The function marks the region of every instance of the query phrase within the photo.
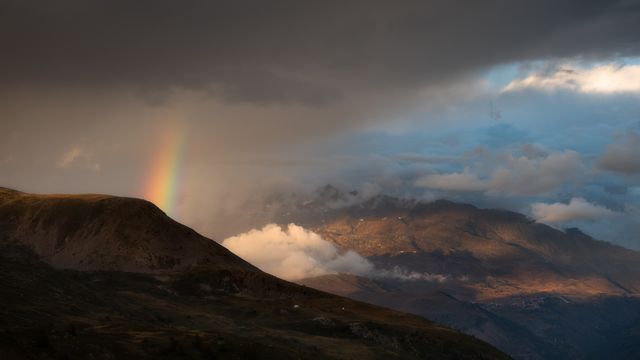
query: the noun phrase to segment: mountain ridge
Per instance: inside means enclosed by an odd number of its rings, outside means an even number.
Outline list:
[[[401,266],[406,259],[422,257],[421,263],[428,262],[434,266],[415,264],[420,272],[441,273],[444,267],[458,270],[451,261],[467,268],[468,274],[459,272],[460,276],[504,277],[506,272],[511,272],[513,278],[510,285],[526,276],[525,271],[548,277],[545,281],[554,286],[546,289],[544,284],[530,284],[532,292],[559,291],[565,286],[572,295],[587,294],[640,294],[640,269],[636,266],[640,261],[640,253],[603,241],[594,239],[578,230],[563,231],[536,222],[525,215],[510,211],[494,209],[481,209],[469,204],[462,204],[444,200],[429,202],[410,201],[381,196],[356,205],[321,213],[308,219],[290,219],[316,232],[342,249],[355,251],[384,267]],[[511,294],[489,294],[489,289],[483,289],[488,297],[507,296]],[[569,283],[562,279],[580,278],[583,283]],[[392,204],[386,209],[376,205],[381,203]],[[513,264],[520,262],[519,267],[514,269]]]
[[[46,261],[57,267],[81,270],[110,270],[157,273],[181,271],[203,265],[233,267],[257,270],[253,266],[187,227],[171,219],[153,204],[145,200],[96,194],[62,195],[35,195],[0,187],[0,216],[5,220],[0,222],[0,233],[9,241],[27,245]],[[171,239],[185,239],[191,246],[187,247]]]

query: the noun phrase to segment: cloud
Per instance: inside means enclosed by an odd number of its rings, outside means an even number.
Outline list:
[[[77,146],[74,146],[69,150],[61,155],[57,164],[59,168],[60,167],[63,168],[67,168],[71,166],[82,154],[82,150]]]
[[[419,186],[432,189],[450,191],[484,191],[488,189],[488,183],[480,179],[467,168],[465,168],[463,172],[459,173],[437,174],[428,175],[421,178],[416,181],[416,185]]]
[[[412,281],[420,281],[444,283],[453,279],[452,275],[448,275],[420,272],[410,271],[405,268],[399,266],[395,266],[390,269],[378,270],[374,272],[373,277],[380,278],[385,278],[411,282]],[[459,280],[465,281],[465,277],[458,277],[458,281]]]
[[[524,156],[528,158],[541,158],[545,157],[549,155],[547,151],[540,147],[535,144],[531,144],[527,143],[527,144],[522,145],[520,149]]]
[[[552,223],[559,223],[574,220],[599,220],[613,216],[617,213],[607,208],[589,202],[582,198],[572,198],[568,204],[560,203],[554,203],[550,204],[542,203],[535,203],[531,205],[532,214],[537,221]]]
[[[609,145],[605,153],[598,161],[597,166],[602,169],[629,175],[640,173],[640,134],[634,132],[630,132],[620,136],[616,139],[616,143]]]
[[[409,163],[415,163],[438,164],[450,164],[462,162],[460,158],[453,156],[433,156],[421,154],[413,153],[401,153],[392,157],[398,161]]]
[[[582,174],[582,164],[580,155],[576,152],[571,150],[566,150],[568,151],[552,153],[545,157],[530,158],[526,156],[518,156],[508,155],[503,165],[493,172],[489,185],[489,190],[501,193],[520,195],[533,195],[544,194],[552,191],[564,184],[565,182],[574,180]]]
[[[448,1],[404,1],[400,3],[379,0],[323,1],[311,4],[294,0],[258,1],[197,1],[139,0],[134,5],[125,0],[37,1],[4,1],[0,7],[0,22],[3,26],[0,36],[0,78],[3,84],[45,83],[56,86],[133,86],[157,95],[177,87],[203,89],[229,102],[239,102],[320,105],[339,99],[347,92],[379,87],[390,93],[398,89],[415,88],[469,74],[498,63],[563,56],[607,54],[613,52],[637,53],[638,9],[627,1],[595,0],[546,0],[519,2],[492,0],[472,5]]]
[[[287,280],[295,280],[328,274],[338,273],[367,274],[373,270],[373,265],[367,260],[352,250],[341,253],[333,244],[325,240],[319,235],[294,224],[289,224],[285,230],[276,224],[268,224],[260,230],[255,230],[225,239],[222,244],[237,255],[258,267],[264,271]]]
[[[561,66],[550,72],[544,73],[534,73],[524,78],[518,79],[512,81],[502,89],[502,92],[511,92],[529,89],[548,91],[566,90],[588,94],[640,93],[640,65],[629,65],[625,66],[614,64],[606,64],[589,68],[566,65]]]
[[[553,106],[563,100],[553,96],[549,102],[508,103],[519,97],[511,95],[493,99],[503,118],[513,120],[520,128],[498,125],[483,133],[471,128],[484,120],[489,100],[482,80],[483,72],[496,65],[574,57],[593,59],[640,54],[638,8],[630,1],[593,0],[487,1],[472,4],[450,1],[327,0],[318,2],[241,0],[188,1],[146,0],[71,0],[49,1],[0,1],[0,159],[13,153],[15,161],[0,163],[3,184],[37,192],[101,192],[139,197],[151,163],[160,150],[153,140],[165,123],[183,123],[185,134],[176,218],[221,239],[269,222],[254,201],[282,183],[320,185],[340,179],[352,185],[370,181],[380,185],[382,192],[413,196],[428,192],[412,185],[423,174],[458,174],[440,179],[430,186],[475,189],[460,195],[463,201],[485,193],[521,194],[541,191],[573,178],[561,170],[545,177],[544,186],[536,187],[537,174],[518,177],[516,156],[503,156],[471,163],[458,155],[481,143],[494,153],[527,142],[542,142],[550,149],[576,148],[585,119],[600,123],[621,124],[622,113],[591,111],[601,104],[559,109]],[[334,139],[372,130],[417,133],[410,140],[364,136],[362,142],[373,146],[355,151],[351,143],[335,145]],[[100,161],[103,171],[85,171],[93,164],[68,146],[77,144]],[[438,126],[447,127],[454,136],[428,144],[420,133],[438,133]],[[531,151],[520,167],[535,166],[548,156]],[[518,131],[527,120],[539,131]],[[506,183],[505,190],[495,189],[494,178]],[[240,221],[248,213],[252,221]]]
[[[575,151],[567,150],[567,151],[548,154],[537,152],[534,157],[522,156],[515,156],[511,154],[502,155],[490,161],[489,166],[495,167],[484,179],[468,168],[460,173],[433,174],[422,177],[416,181],[416,185],[434,190],[457,191],[489,192],[493,194],[506,195],[536,195],[548,193],[556,189],[565,183],[577,179],[583,172],[583,165],[579,154]]]
[[[68,168],[81,161],[84,167],[96,171],[100,171],[101,167],[100,163],[93,161],[93,157],[92,154],[86,151],[80,146],[73,146],[67,151],[60,155],[56,165],[60,168]]]
[[[255,229],[245,233],[225,239],[221,244],[236,254],[266,272],[291,281],[328,274],[347,273],[376,278],[391,279],[402,281],[421,281],[442,283],[454,279],[449,275],[415,272],[396,266],[389,269],[378,269],[365,258],[351,250],[342,253],[330,242],[325,240],[319,235],[298,225],[290,224],[285,228],[275,224],[268,224],[259,230]]]

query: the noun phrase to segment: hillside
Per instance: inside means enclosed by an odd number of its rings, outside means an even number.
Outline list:
[[[11,359],[109,359],[118,358],[137,359],[264,358],[268,359],[309,358],[408,359],[429,357],[459,359],[502,359],[506,356],[485,343],[421,318],[331,295],[283,281],[264,273],[233,255],[216,243],[173,221],[150,203],[140,200],[97,195],[33,195],[1,188],[0,200],[0,352]]]
[[[254,269],[251,265],[189,228],[176,222],[168,217],[154,205],[144,200],[100,195],[36,195],[0,188],[0,235],[4,241],[26,245],[45,261],[55,267],[80,270],[111,270],[150,273],[157,273],[182,271],[201,265],[229,268]]]

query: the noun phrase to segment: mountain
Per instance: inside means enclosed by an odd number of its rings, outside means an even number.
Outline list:
[[[347,299],[283,281],[260,271],[209,239],[170,219],[155,206],[142,200],[99,195],[36,195],[0,188],[0,353],[7,359],[212,359],[300,359],[342,358],[379,359],[447,358],[454,359],[507,359],[506,355],[481,341],[418,317]]]
[[[364,256],[376,266],[377,271],[366,278],[343,275],[330,275],[302,280],[302,284],[344,296],[416,314],[438,321],[484,340],[520,359],[556,359],[599,358],[620,354],[634,358],[640,357],[638,324],[640,320],[640,253],[592,238],[576,229],[559,230],[536,222],[521,214],[503,210],[485,209],[443,200],[428,202],[399,199],[387,196],[377,196],[353,205],[335,208],[324,206],[321,201],[310,201],[291,213],[296,217],[280,218],[281,223],[295,222],[314,231],[343,250],[353,250]]]
[[[0,188],[0,236],[7,241],[28,246],[46,262],[55,267],[79,270],[111,270],[150,273],[176,272],[202,265],[255,270],[252,266],[217,244],[169,218],[151,203],[137,199],[97,195],[39,195],[22,193],[13,190]]]
[[[595,240],[577,230],[561,231],[533,221],[521,214],[502,210],[480,209],[467,204],[458,204],[442,200],[429,203],[418,203],[409,207],[395,206],[395,200],[383,198],[345,209],[339,214],[334,214],[322,224],[306,223],[309,227],[344,249],[351,249],[385,267],[396,266],[409,266],[413,271],[441,274],[464,279],[465,287],[473,291],[473,299],[486,299],[499,298],[515,294],[549,292],[575,296],[640,294],[640,253],[605,242]]]

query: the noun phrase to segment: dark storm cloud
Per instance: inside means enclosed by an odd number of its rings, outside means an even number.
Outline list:
[[[497,0],[487,1],[278,1],[187,1],[143,0],[9,1],[0,3],[0,81],[3,87],[19,84],[106,86],[129,86],[154,91],[182,87],[203,89],[232,102],[325,104],[350,92],[366,89],[382,89],[391,92],[419,87],[464,75],[497,63],[542,58],[584,55],[637,54],[639,49],[640,9],[638,1],[584,0],[562,1],[554,0],[526,1]]]

